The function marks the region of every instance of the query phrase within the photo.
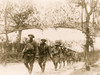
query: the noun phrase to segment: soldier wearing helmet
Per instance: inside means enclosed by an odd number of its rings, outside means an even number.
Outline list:
[[[45,39],[41,39],[41,42],[39,48],[39,62],[38,62],[41,68],[42,72],[44,72],[45,68],[45,64],[47,60],[48,49],[48,45],[46,43],[47,40]]]
[[[34,61],[35,61],[35,57],[38,56],[38,46],[36,42],[35,41],[34,39],[33,41],[34,35],[30,34],[28,35],[29,39],[28,41],[25,45],[25,49],[24,47],[23,53],[24,63],[30,74],[32,72]]]

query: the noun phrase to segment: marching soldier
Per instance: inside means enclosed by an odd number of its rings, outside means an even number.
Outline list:
[[[29,72],[30,73],[31,73],[33,68],[33,64],[35,60],[35,58],[38,54],[38,47],[37,43],[33,40],[34,36],[35,35],[30,34],[28,35],[29,39],[28,42],[27,42],[23,51],[23,53],[24,63]]]
[[[55,70],[57,70],[57,66],[59,62],[60,66],[59,68],[61,68],[61,64],[63,56],[61,44],[61,42],[57,40],[54,47],[52,48],[51,49],[51,58],[54,64],[55,68]]]
[[[38,62],[41,68],[41,69],[43,73],[45,69],[45,65],[47,60],[48,49],[48,45],[46,43],[47,40],[45,39],[41,39],[41,42],[39,48],[39,62]]]

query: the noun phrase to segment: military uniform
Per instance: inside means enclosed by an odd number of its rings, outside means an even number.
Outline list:
[[[28,69],[30,73],[32,72],[33,64],[35,60],[36,55],[38,55],[38,47],[37,43],[33,40],[34,36],[30,34],[31,35],[28,35],[30,39],[28,41],[26,44],[24,49],[23,52],[24,63],[25,65]],[[28,65],[28,63],[29,63],[29,64]]]
[[[63,59],[64,55],[63,57],[63,52],[62,48],[61,43],[60,41],[56,41],[55,45],[52,49],[51,47],[51,51],[50,55],[55,67],[55,71],[57,68],[58,62],[60,65],[59,69],[60,67],[61,69],[61,63]]]
[[[24,50],[24,56],[29,57],[33,57],[34,56],[35,57],[37,51],[37,47],[38,47],[36,42],[34,41],[30,42],[28,42],[25,47]]]
[[[48,50],[48,46],[45,42],[47,41],[42,39],[42,43],[40,43],[39,52],[40,57],[47,56]]]
[[[62,51],[62,49],[61,42],[57,41],[56,42],[55,44],[54,55],[59,55],[57,56],[61,57]]]
[[[44,72],[45,68],[45,64],[47,60],[48,49],[48,45],[44,42],[46,42],[46,39],[41,39],[41,42],[39,48],[39,64],[41,68],[42,72]]]

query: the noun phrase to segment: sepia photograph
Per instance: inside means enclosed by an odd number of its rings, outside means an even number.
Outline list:
[[[100,75],[100,0],[0,0],[0,75]]]

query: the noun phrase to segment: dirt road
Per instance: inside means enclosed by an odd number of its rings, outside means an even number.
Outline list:
[[[33,70],[31,75],[71,75],[69,74],[75,70],[73,69],[77,69],[81,67],[77,65],[81,64],[80,65],[82,66],[84,64],[80,62],[80,63],[74,64],[72,68],[70,67],[69,69],[69,65],[68,67],[66,63],[66,65],[63,69],[63,66],[62,68],[57,70],[57,71],[54,70],[54,66],[52,62],[53,61],[48,61],[46,64],[46,69],[44,73],[41,73],[41,70],[37,62],[34,63],[34,65]],[[0,65],[0,75],[29,75],[29,74],[26,68],[23,63],[11,63],[9,64],[5,65],[7,66]]]

